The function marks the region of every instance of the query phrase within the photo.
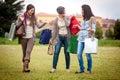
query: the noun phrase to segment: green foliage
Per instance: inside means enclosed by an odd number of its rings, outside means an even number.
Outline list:
[[[17,19],[17,14],[23,9],[24,5],[22,3],[25,1],[23,0],[18,0],[20,1],[16,0],[5,0],[5,2],[4,3],[0,2],[0,34],[3,34],[1,35],[0,36],[4,36],[2,35],[6,32],[9,32],[10,27],[11,23]]]
[[[103,33],[102,28],[100,26],[96,26],[96,30],[95,35],[96,38],[101,39],[103,36],[102,37]]]
[[[114,33],[115,39],[119,39],[120,41],[120,20],[118,20],[115,22]]]
[[[113,30],[109,28],[105,33],[105,36],[110,39],[113,39],[114,38],[114,34]]]

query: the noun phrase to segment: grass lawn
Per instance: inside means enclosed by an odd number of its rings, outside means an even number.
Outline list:
[[[47,54],[47,45],[35,45],[31,55],[31,59],[30,66],[31,72],[29,73],[23,73],[22,70],[22,55],[21,46],[19,45],[0,45],[0,80],[120,80],[120,47],[99,47],[99,50],[97,55],[92,54],[93,60],[93,69],[91,74],[87,74],[86,71],[82,74],[74,74],[75,71],[79,69],[77,58],[77,55],[75,54],[71,54],[71,72],[69,73],[68,74],[65,70],[65,61],[63,52],[63,48],[61,51],[61,55],[60,53],[57,69],[57,72],[52,74],[49,73],[49,71],[52,67],[52,58],[53,56]],[[84,55],[85,67],[86,65],[86,58],[84,53],[83,57]]]
[[[107,46],[112,47],[120,47],[120,40],[108,40],[104,39],[103,41],[102,39],[98,41],[98,45],[101,47],[102,46],[103,47],[107,47],[105,46],[109,47]],[[0,45],[18,45],[18,39],[17,38],[13,41],[9,41],[9,40],[5,38],[1,38],[0,36]],[[39,38],[36,38],[36,43],[34,44],[39,45]]]

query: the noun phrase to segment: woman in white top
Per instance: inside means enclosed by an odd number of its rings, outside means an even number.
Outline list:
[[[24,27],[25,35],[22,37],[20,37],[20,42],[22,46],[23,54],[23,60],[22,58],[23,64],[23,72],[30,72],[29,67],[28,69],[29,65],[31,52],[33,48],[35,41],[35,27],[36,25],[39,29],[40,28],[46,24],[47,23],[38,23],[36,18],[35,15],[35,8],[32,4],[28,4],[30,5],[27,5],[26,12],[22,15],[19,16],[17,22],[16,20],[16,25],[19,26],[20,26],[21,24],[25,26]]]
[[[65,8],[63,6],[59,6],[57,9],[58,15],[54,21],[53,33],[52,34],[52,39],[50,40],[50,44],[55,43],[55,49],[53,58],[53,62],[52,71],[51,69],[50,73],[54,73],[56,70],[58,60],[60,51],[63,44],[64,48],[64,50],[66,65],[66,71],[69,72],[70,64],[70,56],[68,52],[67,51],[68,44],[68,40],[70,36],[70,32],[69,28],[70,20],[69,18],[65,17]]]

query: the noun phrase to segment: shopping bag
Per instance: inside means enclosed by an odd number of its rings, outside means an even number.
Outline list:
[[[80,30],[78,27],[74,27],[75,25],[79,25],[81,28],[80,22],[75,18],[77,17],[73,16],[71,17],[70,26],[70,30],[72,35],[76,35]]]
[[[85,52],[86,53],[92,53],[97,54],[98,48],[98,39],[96,38],[86,38],[85,41],[85,50],[84,48]]]
[[[48,53],[49,55],[53,55],[54,53],[54,45],[53,44],[49,44],[48,49]]]
[[[12,23],[11,26],[8,36],[8,40],[13,41],[15,39],[15,35],[16,27],[15,23]]]
[[[74,54],[77,54],[77,49],[78,43],[77,36],[71,35],[69,41],[68,40],[68,45],[67,52]]]

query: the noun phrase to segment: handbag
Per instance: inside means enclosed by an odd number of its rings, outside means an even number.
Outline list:
[[[50,55],[53,55],[54,53],[54,45],[53,44],[49,44],[48,48],[48,52],[46,52]]]
[[[96,38],[86,38],[85,41],[85,49],[84,47],[85,53],[90,53],[97,54],[98,48],[98,39]]]
[[[15,35],[18,37],[22,37],[26,34],[25,33],[24,29],[25,31],[24,26],[23,24],[20,26],[19,27],[16,31]]]

